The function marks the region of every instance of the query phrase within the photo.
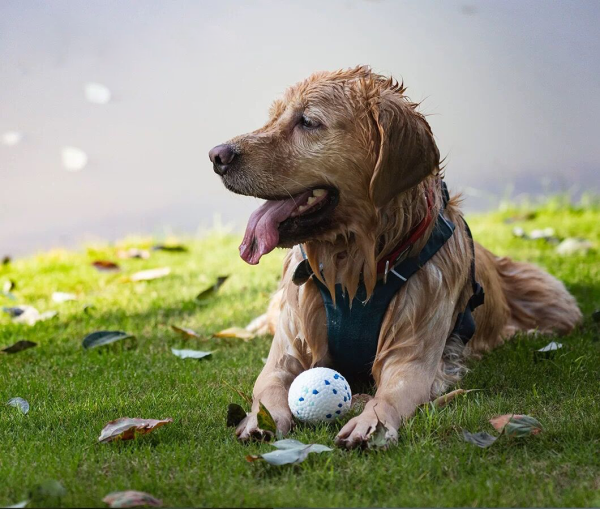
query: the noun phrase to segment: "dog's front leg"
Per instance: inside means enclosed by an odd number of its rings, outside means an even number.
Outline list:
[[[303,369],[302,364],[290,353],[286,352],[283,340],[276,334],[267,361],[254,386],[252,411],[240,424],[236,430],[236,435],[241,441],[254,440],[270,440],[273,434],[260,428],[258,424],[257,415],[261,403],[267,408],[275,421],[278,432],[284,435],[290,431],[293,421],[291,412],[288,403],[288,390],[293,380]]]

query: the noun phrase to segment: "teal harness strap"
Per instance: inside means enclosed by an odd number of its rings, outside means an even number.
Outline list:
[[[334,368],[348,378],[355,378],[369,376],[376,354],[380,331],[384,316],[391,300],[411,276],[430,260],[453,234],[455,225],[444,217],[441,210],[427,244],[417,256],[404,260],[389,271],[386,282],[379,280],[370,299],[366,303],[366,289],[363,281],[359,285],[357,293],[350,306],[349,298],[340,284],[336,284],[335,289],[336,306],[334,305],[328,288],[316,278],[313,279],[320,291],[326,308],[329,352]],[[306,256],[302,248],[302,253],[306,261]]]

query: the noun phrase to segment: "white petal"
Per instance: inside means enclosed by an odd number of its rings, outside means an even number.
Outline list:
[[[99,104],[106,104],[110,101],[111,97],[111,93],[109,89],[104,85],[97,83],[87,83],[84,88],[85,96],[88,101],[92,103]]]
[[[9,131],[11,132],[6,132],[2,137],[2,142],[3,144],[8,146],[12,146],[16,145],[21,142],[23,137],[22,133],[15,131]]]
[[[62,161],[65,168],[70,171],[78,171],[82,169],[86,166],[88,161],[88,157],[86,153],[82,150],[78,148],[74,147],[64,147],[62,150]]]

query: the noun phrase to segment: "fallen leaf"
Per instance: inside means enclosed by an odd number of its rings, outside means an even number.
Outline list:
[[[148,281],[157,279],[168,276],[172,270],[168,267],[161,267],[163,268],[158,268],[141,271],[135,273],[128,278],[128,281],[133,282]]]
[[[229,277],[228,274],[224,276],[219,276],[216,281],[212,286],[205,290],[201,292],[196,296],[196,300],[202,301],[210,297],[219,290],[219,289]]]
[[[120,492],[114,492],[109,494],[102,499],[107,504],[112,508],[125,508],[142,506],[161,507],[162,505],[162,501],[145,492],[131,490]]]
[[[297,464],[302,462],[307,458],[310,453],[319,453],[333,451],[329,447],[319,444],[305,444],[296,440],[290,439],[276,441],[272,445],[278,450],[259,455],[250,455],[246,457],[247,461],[252,462],[261,459],[267,461],[269,464],[279,466],[287,464]]]
[[[257,415],[257,419],[259,428],[264,431],[270,432],[276,435],[277,430],[276,424],[272,416],[269,411],[262,402],[259,402],[259,411]]]
[[[59,292],[53,292],[52,296],[52,300],[55,302],[60,303],[77,300],[77,296],[71,293]]]
[[[40,321],[44,321],[55,317],[58,313],[55,311],[48,311],[41,314],[36,308],[26,305],[9,308],[3,308],[3,310],[9,314],[13,318],[13,322],[18,323],[24,323],[31,326]]]
[[[94,348],[126,339],[135,339],[135,336],[121,331],[96,331],[86,336],[82,342],[82,346],[86,349]]]
[[[98,83],[91,82],[85,84],[84,91],[85,96],[88,102],[101,105],[107,104],[111,98],[111,92],[109,88],[102,84]]]
[[[505,219],[504,222],[505,224],[509,224],[520,221],[528,221],[533,219],[537,216],[535,212],[528,212],[526,213],[518,214]]]
[[[174,331],[187,338],[201,338],[201,336],[193,330],[189,328],[181,327],[175,325],[171,325],[171,327]]]
[[[241,339],[245,341],[249,341],[255,337],[255,335],[243,328],[237,327],[231,327],[218,332],[213,334],[214,337],[223,338],[232,338]]]
[[[100,271],[113,272],[117,272],[121,270],[118,264],[115,263],[111,261],[105,260],[99,260],[92,262],[92,264],[96,269]]]
[[[539,434],[542,430],[542,426],[537,419],[527,415],[511,414],[505,414],[493,418],[489,421],[496,430],[512,438],[519,438]]]
[[[567,256],[576,254],[580,253],[585,254],[589,251],[594,247],[593,243],[585,239],[577,238],[566,238],[557,246],[556,251],[559,255]]]
[[[136,248],[130,248],[126,250],[121,250],[117,251],[117,256],[121,259],[147,259],[151,256],[148,250],[145,250]]]
[[[61,152],[61,156],[63,165],[67,170],[73,172],[82,170],[86,166],[88,162],[88,157],[86,153],[79,148],[75,147],[64,147]]]
[[[66,494],[66,490],[60,482],[56,480],[48,480],[40,484],[34,486],[30,493],[30,498],[38,503],[46,501],[49,499],[54,499],[54,505],[47,504],[48,507],[60,505],[55,503]]]
[[[387,438],[387,428],[382,422],[378,420],[376,427],[372,434],[369,437],[367,444],[367,449],[386,449],[389,445],[389,441]]]
[[[150,419],[130,418],[126,417],[110,421],[102,430],[99,438],[99,442],[105,443],[118,440],[130,440],[135,438],[136,434],[146,434],[163,425],[173,422],[173,418],[158,420]]]
[[[23,501],[13,505],[8,506],[4,506],[8,509],[16,509],[25,508],[30,501],[29,500],[25,500]]]
[[[16,288],[16,283],[12,280],[8,279],[3,285],[3,292],[5,293],[9,293]]]
[[[180,350],[173,348],[171,348],[172,353],[177,356],[183,359],[191,358],[195,359],[199,359],[204,358],[211,355],[213,352],[208,352],[195,350],[185,349]]]
[[[243,408],[239,405],[234,403],[228,404],[226,423],[228,427],[237,427],[239,424],[247,415]]]
[[[169,245],[159,244],[161,245],[156,245],[152,247],[152,250],[159,251],[163,251],[176,253],[187,252],[188,250],[187,246],[181,245]]]
[[[486,448],[492,445],[497,439],[497,438],[485,432],[471,433],[463,429],[463,437],[465,441],[477,446],[481,448]]]
[[[6,347],[0,351],[9,354],[17,353],[37,346],[37,343],[31,341],[25,340],[20,340],[10,346]]]
[[[27,414],[29,411],[30,407],[28,402],[24,399],[20,397],[14,397],[9,400],[6,404],[13,407],[19,408],[20,410],[23,414]]]
[[[437,398],[430,403],[435,408],[441,408],[445,406],[450,402],[456,398],[457,396],[466,394],[473,391],[475,391],[478,389],[463,390],[465,389],[456,389]]]
[[[550,357],[554,355],[559,348],[560,350],[564,346],[560,343],[552,341],[542,348],[535,351],[535,354],[541,357]]]

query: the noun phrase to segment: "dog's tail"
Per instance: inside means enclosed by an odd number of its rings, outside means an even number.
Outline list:
[[[496,258],[496,267],[510,313],[507,333],[520,331],[567,334],[581,321],[582,315],[573,296],[568,292],[563,283],[538,267],[528,263],[514,261],[506,257]]]

